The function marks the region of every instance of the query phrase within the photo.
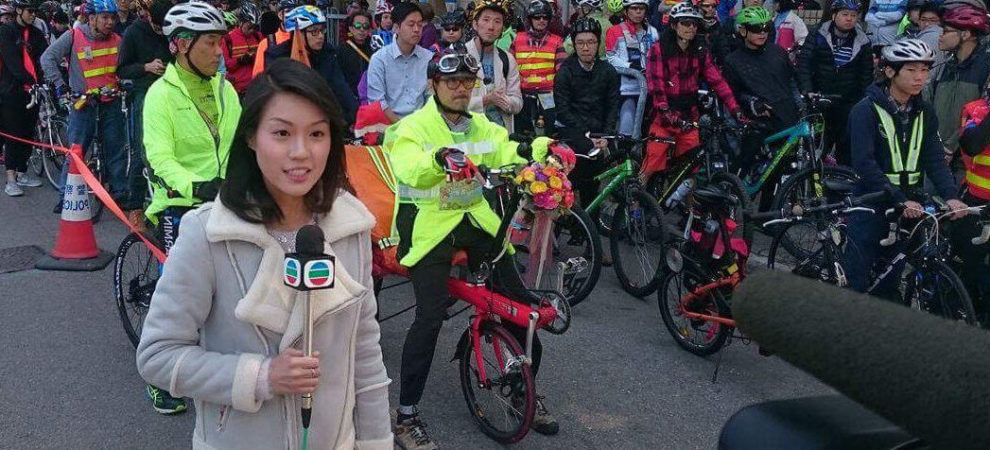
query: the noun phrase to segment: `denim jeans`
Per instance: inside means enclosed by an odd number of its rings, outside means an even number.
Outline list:
[[[636,109],[638,97],[623,96],[620,108],[618,125],[618,133],[624,135],[632,135],[635,126],[636,118]]]
[[[880,214],[866,213],[854,213],[849,216],[847,232],[848,241],[845,253],[845,260],[844,269],[850,288],[856,291],[865,293],[872,283],[871,274],[875,262],[881,257],[891,258],[898,253],[903,245],[900,241],[888,247],[881,246],[880,240],[887,236],[889,230],[887,221]],[[870,294],[879,297],[898,302],[902,299],[899,290],[900,280],[906,261],[902,260]]]
[[[99,127],[101,158],[102,164],[101,168],[103,179],[110,187],[110,193],[117,202],[124,200],[128,189],[127,176],[128,162],[126,128],[120,100],[118,99],[107,103],[93,102],[80,109],[71,111],[68,124],[68,136],[70,143],[81,145],[86,155],[90,153],[96,134],[97,123]],[[63,187],[67,176],[68,163],[62,169],[61,180]],[[122,209],[134,209],[134,205],[121,204]]]

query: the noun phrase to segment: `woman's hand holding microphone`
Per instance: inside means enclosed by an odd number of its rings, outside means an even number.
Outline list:
[[[282,352],[272,360],[268,375],[271,392],[276,395],[298,395],[315,392],[319,383],[320,372],[319,365],[319,352],[314,352],[313,357],[306,357],[300,349],[290,348]]]

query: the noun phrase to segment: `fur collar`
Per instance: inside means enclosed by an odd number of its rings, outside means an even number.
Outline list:
[[[259,266],[246,294],[236,305],[235,314],[238,319],[270,330],[283,335],[280,350],[289,347],[302,333],[305,304],[304,295],[282,284],[282,267],[285,254],[278,242],[266,232],[264,225],[245,222],[219,201],[213,203],[212,210],[205,227],[208,241],[215,243],[226,241],[243,241],[259,247],[262,252]],[[361,258],[358,254],[338,255],[334,250],[334,244],[344,239],[369,230],[374,226],[375,219],[359,200],[349,193],[340,192],[330,213],[321,219],[319,225],[326,237],[325,252],[339,258]],[[322,316],[352,304],[361,298],[369,287],[364,286],[346,271],[342,262],[336,261],[334,288],[313,292],[314,320],[318,322]],[[231,261],[237,271],[242,272],[237,260],[240,255],[230,252],[235,260]],[[370,260],[359,264],[371,264]]]

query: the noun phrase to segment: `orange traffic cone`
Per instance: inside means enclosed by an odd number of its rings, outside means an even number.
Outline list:
[[[113,255],[98,248],[95,240],[88,188],[73,158],[69,158],[69,167],[67,179],[64,188],[60,227],[54,248],[50,256],[45,256],[38,261],[35,267],[40,270],[89,271],[103,270],[113,259]],[[80,156],[83,154],[81,146],[74,144],[70,150]]]

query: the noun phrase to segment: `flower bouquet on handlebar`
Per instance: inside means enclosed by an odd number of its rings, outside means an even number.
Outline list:
[[[513,244],[527,246],[529,254],[527,268],[523,278],[525,285],[531,288],[541,288],[545,286],[544,277],[554,271],[552,255],[554,251],[551,236],[554,222],[561,216],[569,214],[574,202],[574,194],[567,174],[573,167],[574,157],[573,152],[563,144],[557,143],[558,149],[549,156],[546,164],[534,162],[523,168],[513,180],[522,198],[520,208],[513,219],[510,240]],[[549,288],[563,292],[563,273],[555,273],[555,281]]]

